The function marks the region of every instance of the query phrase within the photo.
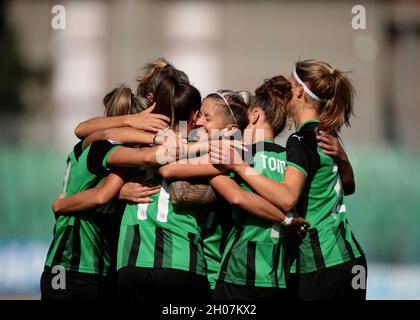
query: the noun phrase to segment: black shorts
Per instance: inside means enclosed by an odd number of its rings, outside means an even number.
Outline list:
[[[59,274],[53,274],[50,268],[45,267],[40,280],[41,294],[41,300],[49,301],[56,300],[105,300],[109,301],[116,300],[116,272],[109,276],[103,276],[92,274],[70,271],[65,271],[65,284],[64,288],[54,288],[53,284],[57,283],[57,281],[53,279]]]
[[[280,299],[282,300],[287,299],[287,295],[288,293],[287,289],[276,288],[268,287],[258,287],[242,285],[239,285],[218,281],[215,288],[213,296],[213,300],[276,300]]]
[[[295,299],[302,300],[330,300],[359,301],[366,300],[367,270],[366,258],[362,256],[351,261],[313,272],[304,274],[290,274],[288,286],[289,295]],[[352,269],[356,266],[361,266],[362,272],[358,272],[359,268]]]
[[[210,286],[206,276],[201,276],[191,272],[181,270],[164,268],[160,269],[133,267],[125,267],[118,271],[118,300],[160,301],[178,301],[199,302],[211,300]]]

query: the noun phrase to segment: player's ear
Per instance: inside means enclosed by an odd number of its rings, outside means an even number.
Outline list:
[[[191,118],[192,124],[193,122],[193,127],[195,127],[198,125],[196,124],[199,117],[199,115],[200,111],[198,110],[194,112],[193,111]]]
[[[249,121],[251,125],[255,125],[257,123],[261,116],[261,110],[258,108],[253,108],[249,113]]]
[[[296,81],[292,75],[291,77],[290,75],[289,80],[292,86],[292,90],[293,98],[300,99],[302,99],[304,94],[304,90],[302,86],[298,83]]]
[[[146,96],[146,97],[150,102],[154,102],[154,98],[153,93],[148,93]]]

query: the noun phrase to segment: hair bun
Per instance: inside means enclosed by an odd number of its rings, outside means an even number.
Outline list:
[[[282,76],[276,76],[272,78],[264,81],[263,85],[262,85],[258,88],[255,90],[255,94],[260,97],[270,97],[283,96],[288,92],[291,90],[291,85],[289,81]]]

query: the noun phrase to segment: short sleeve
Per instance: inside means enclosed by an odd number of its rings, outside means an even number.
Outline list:
[[[90,172],[97,175],[110,171],[110,167],[107,164],[107,160],[112,150],[121,147],[123,145],[114,143],[108,140],[102,140],[100,141],[96,141],[91,144],[87,158],[87,167]]]
[[[314,133],[306,131],[307,132],[299,132],[291,135],[288,140],[286,146],[286,151],[287,165],[292,166],[296,168],[304,173],[306,177],[313,176],[316,172],[319,167],[320,163],[320,159],[319,155],[317,151],[317,144],[316,139]]]

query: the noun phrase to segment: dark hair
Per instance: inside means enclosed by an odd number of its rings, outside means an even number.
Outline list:
[[[355,93],[354,89],[350,81],[346,75],[346,72],[332,67],[327,63],[315,60],[305,60],[296,63],[296,71],[299,77],[308,87],[313,93],[323,100],[320,104],[319,110],[322,129],[328,132],[339,130],[343,124],[350,126],[350,118],[353,113],[353,101]]]
[[[163,114],[171,119],[171,127],[173,128],[175,124],[181,121],[188,120],[193,112],[199,110],[201,103],[201,96],[199,91],[192,85],[178,81],[175,77],[170,76],[163,79],[157,88],[155,98],[156,107],[154,108],[153,113]]]
[[[243,130],[247,127],[248,123],[248,109],[251,96],[249,92],[245,91],[219,90],[218,89],[217,93],[210,93],[205,99],[211,98],[217,101],[217,105],[221,107],[226,124],[237,124],[239,130]],[[222,97],[218,94],[220,94],[227,100],[228,106]]]
[[[138,113],[148,108],[152,104],[149,100],[141,97],[135,96],[130,88],[124,85],[115,88],[105,95],[103,99],[103,103],[105,107],[105,114],[107,117],[112,116],[116,116],[132,114]]]
[[[153,95],[154,99],[156,95],[156,91],[161,81],[167,77],[172,77],[176,79],[179,83],[185,83],[189,84],[189,78],[184,72],[177,69],[172,65],[168,63],[165,59],[161,58],[153,62],[147,64],[143,69],[146,73],[142,76],[137,78],[138,84],[137,95],[144,97],[151,93]]]
[[[265,121],[272,127],[274,135],[277,136],[285,128],[287,120],[288,110],[288,105],[292,97],[291,83],[282,76],[277,76],[265,80],[262,85],[255,90],[255,94],[251,100],[250,107],[251,111],[254,107],[258,107],[262,109],[265,115]]]

